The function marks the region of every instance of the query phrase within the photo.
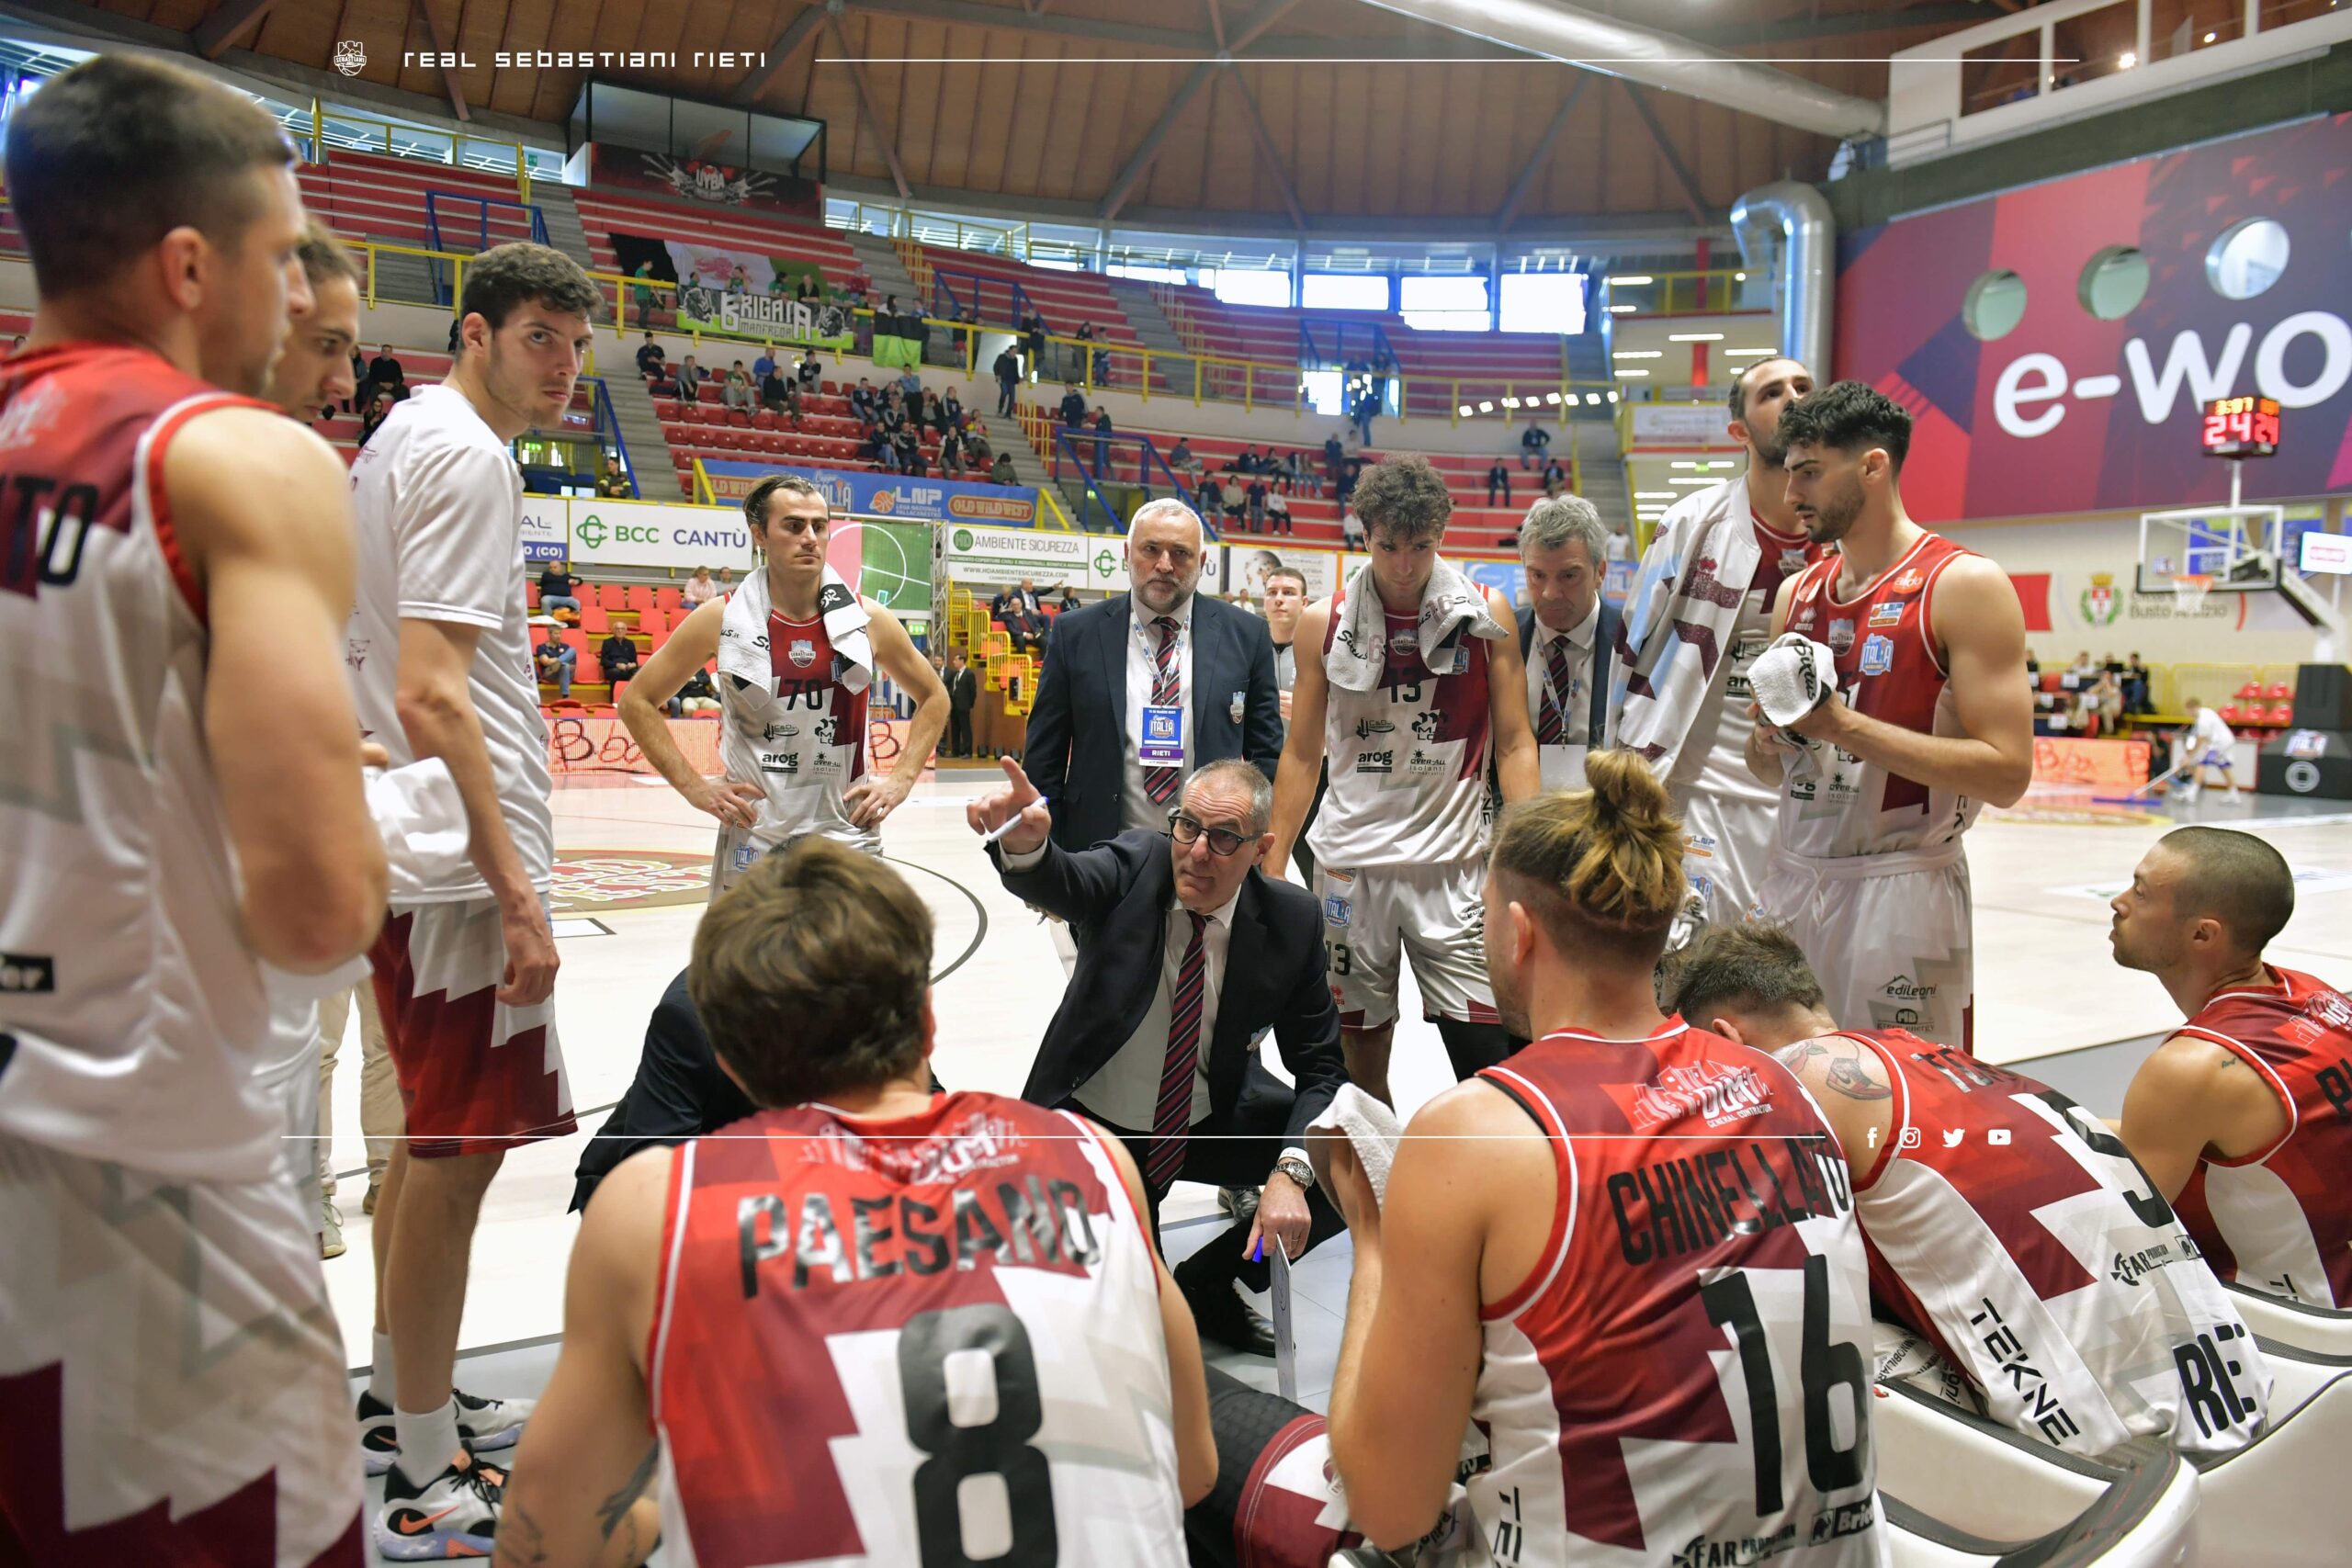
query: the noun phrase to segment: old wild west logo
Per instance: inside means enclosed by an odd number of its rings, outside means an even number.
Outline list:
[[[1634,1087],[1629,1100],[1623,1101],[1633,1130],[1639,1133],[1673,1121],[1700,1115],[1711,1128],[1747,1118],[1769,1109],[1769,1090],[1752,1067],[1728,1067],[1703,1062],[1690,1066],[1665,1068],[1657,1081]]]

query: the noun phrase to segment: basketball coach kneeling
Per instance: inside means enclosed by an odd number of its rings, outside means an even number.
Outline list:
[[[1037,1105],[1076,1109],[1124,1140],[1143,1174],[1157,1237],[1159,1206],[1177,1178],[1227,1186],[1263,1183],[1255,1217],[1222,1232],[1173,1270],[1204,1337],[1245,1352],[1272,1354],[1272,1330],[1233,1287],[1266,1288],[1269,1251],[1278,1241],[1293,1259],[1343,1227],[1305,1161],[1305,1130],[1346,1079],[1336,1011],[1328,987],[1319,907],[1306,890],[1266,879],[1256,867],[1270,843],[1272,785],[1252,763],[1234,759],[1209,763],[1192,773],[1168,830],[1134,829],[1078,853],[1051,843],[1048,809],[1016,761],[1004,761],[1009,786],[967,807],[967,822],[983,835],[1013,824],[990,850],[1009,892],[1069,923],[1078,962],[1034,1064],[1023,1097]],[[1261,1063],[1253,1042],[1270,1028],[1296,1087],[1285,1087]]]

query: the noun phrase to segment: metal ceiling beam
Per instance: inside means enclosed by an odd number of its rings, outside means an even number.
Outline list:
[[[1214,39],[1218,49],[1223,51],[1228,48],[1220,7],[1217,0],[1204,0]]]
[[[1673,146],[1642,88],[1634,83],[1621,80],[1620,84],[1630,99],[1660,156],[1675,177],[1680,188],[1684,201],[1695,220],[1704,222],[1708,216],[1705,203],[1694,176]]]
[[[446,93],[455,116],[459,121],[469,121],[471,117],[463,98],[455,68],[447,63],[449,52],[427,0],[412,0],[413,10],[423,18],[433,51],[444,60],[441,69]]]
[[[1230,86],[1238,91],[1246,110],[1246,118],[1266,167],[1272,176],[1293,222],[1303,235],[1306,229],[1306,219],[1293,185],[1282,164],[1279,153],[1254,97],[1240,73],[1228,70],[1227,78]]]
[[[208,60],[218,60],[249,28],[257,24],[276,6],[277,0],[226,0],[191,31],[190,38],[196,51]]]
[[[837,17],[829,11],[825,18],[829,34],[841,58],[836,62],[849,73],[861,118],[866,129],[880,144],[899,197],[903,201],[911,197],[911,186],[903,169],[892,138],[881,123],[871,100],[860,65],[850,50],[842,32]]]
[[[1759,44],[1847,38],[1923,28],[1957,28],[1977,24],[1988,19],[1981,0],[1933,0],[1891,11],[1875,10],[1811,17],[1798,17],[1774,22],[1691,30],[1687,36],[1696,42],[1724,49],[1737,49]]]
[[[1498,232],[1508,232],[1538,176],[1550,162],[1556,142],[1585,90],[1595,78],[1591,73],[1578,73],[1507,193],[1506,198],[1497,212],[1495,222]]]
[[[1614,20],[1555,0],[1367,0],[1380,8],[1492,41],[1504,42],[1623,79],[1640,82],[1816,133],[1841,138],[1880,134],[1886,125],[1883,104],[1830,89],[1791,73],[1716,51],[1683,37]]]
[[[858,10],[961,26],[1124,45],[1202,60],[1215,58],[1220,47],[1213,33],[1044,13],[1044,0],[1034,12],[964,0],[851,0]],[[1461,59],[1465,60],[1520,60],[1542,57],[1541,51],[1463,38],[1450,33],[1420,37],[1340,38],[1316,34],[1265,35],[1265,28],[1290,7],[1283,4],[1263,13],[1240,33],[1228,33],[1232,51],[1249,47],[1254,59],[1292,61]]]
[[[791,59],[827,17],[827,6],[820,0],[805,8],[776,33],[764,51],[765,63],[745,78],[734,95],[735,103],[750,106],[782,77]]]
[[[1176,121],[1219,68],[1214,60],[1204,60],[1197,63],[1168,101],[1135,152],[1116,175],[1095,217],[1105,224],[1116,217],[1157,157]]]
[[[1259,13],[1248,27],[1232,37],[1227,52],[1236,56],[1251,48],[1271,28],[1272,24],[1297,4],[1299,0],[1272,0]]]

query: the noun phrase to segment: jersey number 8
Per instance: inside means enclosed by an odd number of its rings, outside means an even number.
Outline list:
[[[1042,1425],[1042,1406],[1033,1349],[1023,1323],[1007,1306],[989,1303],[923,1314],[910,1319],[899,1340],[898,1356],[906,1425],[910,1443],[929,1457],[913,1473],[913,1494],[922,1568],[963,1568],[982,1562],[993,1568],[1051,1568],[1057,1559],[1057,1538],[1049,1464],[1044,1453],[1029,1444]],[[1009,1536],[970,1541],[978,1554],[967,1551],[965,1483],[989,1475],[999,1478]],[[955,1416],[989,1381],[993,1382],[993,1417],[978,1424],[959,1423]],[[989,1377],[977,1377],[984,1361]]]

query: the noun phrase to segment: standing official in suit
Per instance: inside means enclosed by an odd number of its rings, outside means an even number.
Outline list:
[[[1564,496],[1539,501],[1530,508],[1519,530],[1519,547],[1527,580],[1529,604],[1521,607],[1519,631],[1528,685],[1528,708],[1538,740],[1541,785],[1544,790],[1586,788],[1584,761],[1589,750],[1609,745],[1607,705],[1620,614],[1600,597],[1608,532],[1594,508],[1580,497]]]
[[[1283,725],[1272,649],[1265,621],[1194,591],[1204,565],[1205,540],[1198,515],[1180,501],[1165,497],[1138,509],[1130,525],[1126,552],[1133,590],[1062,616],[1050,645],[1027,726],[1023,767],[1051,810],[1053,840],[1067,851],[1080,851],[1128,829],[1163,831],[1185,776],[1212,761],[1240,756],[1271,776],[1282,750]]]
[[[971,757],[974,750],[973,716],[978,693],[977,674],[969,666],[965,652],[958,649],[952,652],[944,678],[949,699],[949,754],[957,757]]]
[[[1253,1354],[1272,1354],[1272,1330],[1234,1287],[1266,1288],[1265,1248],[1279,1244],[1293,1259],[1341,1227],[1305,1159],[1306,1130],[1346,1078],[1338,1017],[1326,977],[1320,908],[1307,891],[1264,877],[1257,863],[1271,845],[1272,784],[1251,763],[1228,757],[1195,771],[1161,830],[1133,829],[1080,852],[1062,848],[1059,829],[1018,762],[1004,762],[1009,786],[967,806],[967,822],[980,834],[1014,824],[991,851],[1008,891],[1065,920],[1077,934],[1078,964],[1035,1057],[1023,1097],[1035,1104],[1075,1110],[1107,1127],[1127,1145],[1144,1176],[1156,1235],[1159,1206],[1175,1179],[1261,1186],[1253,1218],[1232,1224],[1173,1270],[1204,1337]],[[1261,1062],[1253,1041],[1270,1029],[1295,1084],[1284,1087]]]

